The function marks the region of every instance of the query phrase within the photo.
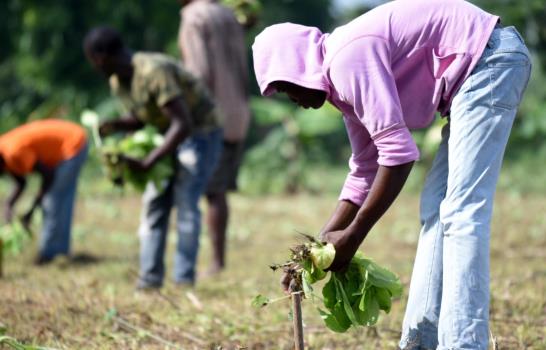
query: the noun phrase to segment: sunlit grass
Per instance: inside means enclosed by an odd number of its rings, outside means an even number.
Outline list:
[[[102,191],[95,195],[85,188],[78,204],[73,239],[74,253],[85,253],[98,259],[96,263],[72,265],[62,258],[49,267],[37,268],[30,265],[33,249],[28,249],[21,256],[6,259],[4,279],[0,283],[0,321],[7,326],[9,333],[21,341],[65,349],[166,349],[170,343],[185,349],[212,349],[220,345],[225,349],[290,349],[292,345],[288,303],[279,303],[261,310],[252,309],[249,302],[257,292],[275,297],[282,295],[278,286],[279,275],[269,270],[269,263],[284,261],[287,248],[298,240],[296,231],[314,233],[319,230],[336,203],[336,194],[260,197],[232,196],[233,214],[230,231],[228,269],[217,277],[200,279],[195,290],[180,289],[172,283],[169,274],[161,293],[135,294],[134,287],[138,265],[138,240],[136,234],[141,200],[134,194],[123,196]],[[545,331],[546,283],[545,253],[546,249],[546,199],[541,193],[524,195],[512,192],[502,192],[497,195],[492,238],[492,287],[491,330],[502,349],[546,349]],[[340,335],[327,331],[311,302],[304,302],[305,340],[310,349],[394,349],[398,340],[419,229],[417,195],[412,191],[406,191],[361,247],[364,252],[399,274],[406,287],[402,300],[395,302],[389,316],[382,315],[377,327],[367,330],[363,329]],[[208,238],[203,232],[199,271],[205,271],[210,255]],[[176,238],[173,231],[169,243],[169,266]]]

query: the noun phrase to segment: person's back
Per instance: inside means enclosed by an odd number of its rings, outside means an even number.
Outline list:
[[[165,54],[150,52],[136,52],[132,57],[134,72],[130,87],[123,86],[116,75],[111,75],[110,84],[113,94],[118,96],[127,111],[132,111],[137,119],[154,126],[163,131],[167,129],[170,122],[161,110],[161,106],[170,100],[178,96],[182,98],[188,107],[193,126],[196,130],[205,130],[217,127],[219,123],[212,100],[203,84],[191,74],[174,59]]]
[[[182,22],[179,35],[179,42],[185,67],[192,73],[204,81],[215,99],[224,120],[224,139],[235,142],[244,139],[247,131],[250,118],[250,114],[247,101],[247,84],[248,78],[246,52],[243,28],[237,21],[232,11],[215,1],[205,0],[196,0],[183,7],[181,12]]]
[[[29,210],[21,218],[23,225],[28,226],[36,209],[41,206],[43,213],[43,224],[39,252],[35,260],[35,264],[44,264],[49,262],[56,256],[69,254],[70,248],[70,234],[79,172],[87,157],[87,139],[85,131],[81,126],[68,121],[56,119],[47,119],[32,122],[19,126],[0,136],[0,174],[4,170],[12,176],[15,181],[15,187],[7,202],[5,209],[5,218],[9,223],[14,217],[16,204],[20,198],[26,186],[26,175],[32,172],[38,173],[42,179],[40,188]]]
[[[50,167],[54,167],[62,161],[70,158],[76,154],[86,142],[86,137],[85,130],[76,124],[71,122],[57,119],[47,119],[28,123],[11,130],[0,137],[0,152],[5,160],[7,169],[18,175],[24,175],[32,171],[35,164],[38,162]]]
[[[334,31],[325,40],[325,65],[330,66],[343,49],[353,47],[364,52],[371,50],[381,50],[384,43],[396,82],[406,124],[411,128],[419,128],[429,124],[437,107],[444,115],[448,110],[451,99],[480,57],[490,35],[498,20],[498,16],[492,15],[466,1],[456,0],[430,1],[426,0],[394,1],[375,8]],[[427,94],[422,92],[431,91]]]

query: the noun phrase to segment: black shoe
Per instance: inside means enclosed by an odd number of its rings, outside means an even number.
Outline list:
[[[44,255],[38,254],[34,259],[33,264],[36,266],[42,266],[46,265],[50,263],[54,260],[54,257],[42,256]]]
[[[86,253],[78,253],[80,254],[71,255],[68,257],[70,261],[70,263],[77,265],[84,265],[93,264],[99,262],[99,258],[93,255]]]

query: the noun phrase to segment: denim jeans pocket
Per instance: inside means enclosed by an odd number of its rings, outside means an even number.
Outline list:
[[[507,109],[512,109],[517,108],[521,100],[523,92],[527,85],[529,79],[531,67],[531,63],[524,45],[519,43],[519,39],[511,39],[518,40],[518,43],[512,52],[497,52],[486,58],[487,67],[490,72],[491,86],[491,99],[492,106]]]
[[[491,90],[492,106],[510,110],[518,107],[521,101],[523,93],[528,82],[530,69],[529,65],[517,64],[519,65],[496,67],[490,68],[491,76]]]

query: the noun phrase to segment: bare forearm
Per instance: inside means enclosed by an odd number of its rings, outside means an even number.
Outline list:
[[[357,237],[357,241],[361,242],[363,240],[374,225],[384,214],[397,197],[403,187],[412,168],[413,162],[390,167],[380,166],[367,198],[351,223],[348,228],[349,232]]]
[[[152,151],[145,160],[145,168],[151,167],[156,161],[175,150],[178,145],[192,132],[192,123],[189,110],[188,110],[184,101],[180,96],[170,101],[160,108],[163,114],[171,120],[170,125],[165,134],[164,143]]]
[[[150,167],[163,157],[173,152],[176,148],[189,134],[189,129],[182,124],[178,122],[173,122],[170,126],[165,135],[164,143],[160,146],[153,150],[148,156],[145,161],[147,167]]]
[[[110,126],[117,131],[123,131],[127,132],[134,131],[140,129],[144,126],[144,123],[132,116],[126,116],[118,119],[113,120],[108,122],[112,125]]]
[[[31,212],[35,210],[41,203],[45,195],[50,189],[53,183],[54,178],[55,174],[55,170],[41,165],[37,166],[37,170],[40,175],[42,180],[41,185],[39,191],[34,200],[31,208],[30,209]]]
[[[321,235],[326,232],[334,231],[343,230],[349,226],[353,221],[360,207],[353,203],[345,200],[340,200],[335,210],[331,217],[327,223],[321,231]]]
[[[26,180],[23,178],[16,178],[15,180],[16,182],[15,187],[10,195],[7,200],[7,205],[9,208],[13,208],[21,196],[24,191],[26,187]]]

